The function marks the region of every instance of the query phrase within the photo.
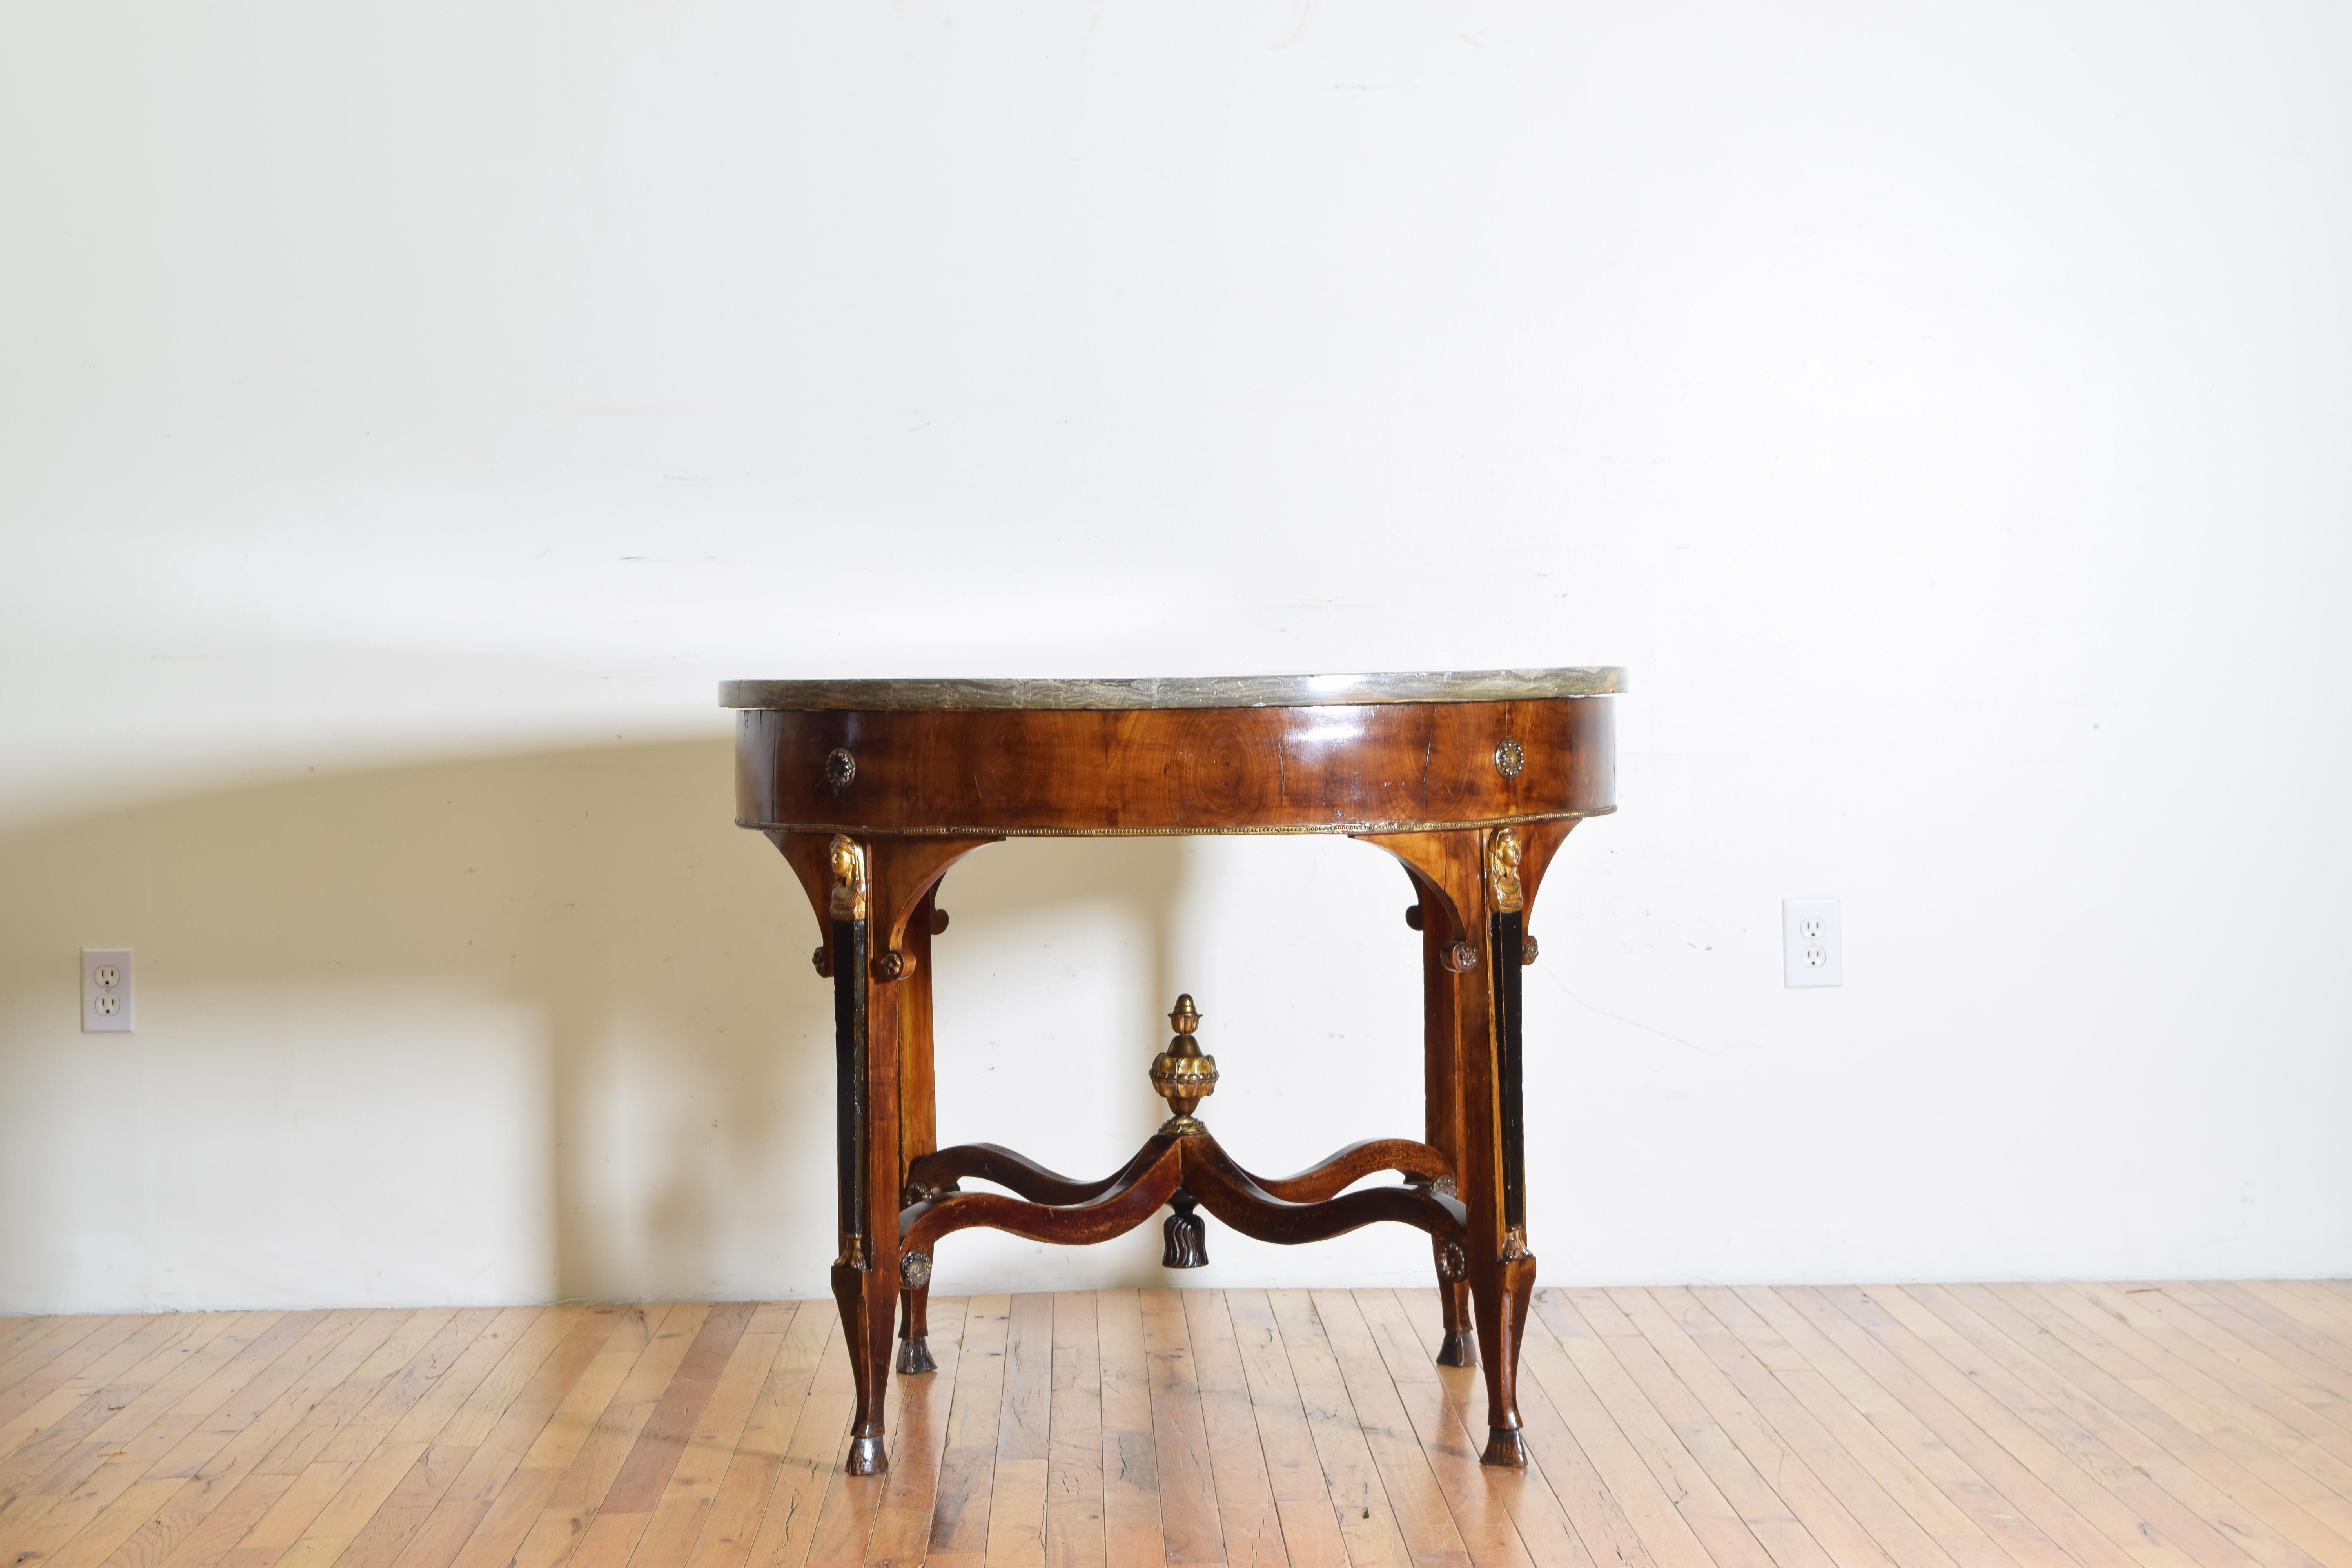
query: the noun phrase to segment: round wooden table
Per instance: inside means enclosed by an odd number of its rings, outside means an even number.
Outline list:
[[[1577,821],[1614,809],[1610,696],[1622,689],[1621,670],[1590,668],[1462,673],[1142,680],[741,680],[722,685],[720,701],[737,714],[738,821],[775,841],[811,899],[824,940],[813,956],[835,996],[840,1249],[830,1276],[850,1349],[856,1405],[848,1471],[871,1475],[887,1467],[882,1411],[896,1316],[901,1373],[930,1372],[925,1315],[933,1249],[954,1231],[983,1226],[1055,1244],[1087,1244],[1121,1235],[1167,1207],[1165,1264],[1181,1268],[1206,1261],[1202,1207],[1243,1234],[1284,1244],[1320,1239],[1385,1219],[1427,1233],[1445,1316],[1442,1363],[1483,1365],[1489,1401],[1488,1464],[1524,1465],[1516,1390],[1517,1354],[1537,1268],[1526,1237],[1519,973],[1537,949],[1525,926],[1543,872]],[[1384,848],[1403,863],[1416,897],[1405,918],[1423,938],[1425,1138],[1367,1140],[1289,1177],[1257,1176],[1234,1161],[1193,1112],[1216,1086],[1215,1061],[1193,1039],[1200,1016],[1186,995],[1170,1015],[1176,1034],[1149,1071],[1173,1114],[1122,1169],[1097,1180],[1066,1178],[995,1144],[936,1148],[930,945],[948,922],[935,898],[944,872],[975,848],[1010,837],[1342,833]],[[1349,1190],[1384,1171],[1401,1181]],[[962,1190],[967,1177],[1011,1193]]]

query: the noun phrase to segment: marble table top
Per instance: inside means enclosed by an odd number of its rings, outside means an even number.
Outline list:
[[[1210,709],[1504,701],[1611,695],[1625,690],[1624,671],[1613,666],[1558,668],[1295,676],[1078,679],[739,679],[720,684],[720,707],[798,711],[840,710],[985,710]]]

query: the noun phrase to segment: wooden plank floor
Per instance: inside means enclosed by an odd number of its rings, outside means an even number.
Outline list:
[[[892,1380],[890,1473],[856,1481],[840,1474],[852,1399],[833,1304],[793,1302],[0,1319],[0,1563],[63,1568],[771,1568],[868,1563],[973,1568],[1158,1564],[1729,1568],[2352,1568],[2352,1284],[2298,1283],[1539,1290],[1522,1372],[1530,1469],[1483,1470],[1479,1375],[1435,1366],[1435,1297],[1423,1291],[1107,1291],[934,1300],[935,1377]]]

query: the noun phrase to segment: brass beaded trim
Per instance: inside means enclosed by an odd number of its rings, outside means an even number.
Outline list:
[[[1448,821],[1387,821],[1304,826],[1195,827],[1078,828],[1005,826],[878,826],[872,824],[769,822],[737,817],[735,826],[754,831],[911,837],[1133,837],[1286,836],[1324,834],[1359,837],[1412,832],[1446,832],[1564,820],[1578,820],[1614,814],[1619,807],[1613,805],[1591,810],[1572,810]]]

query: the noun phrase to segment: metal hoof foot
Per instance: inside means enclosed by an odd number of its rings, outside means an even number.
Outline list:
[[[1480,1461],[1485,1465],[1513,1468],[1525,1468],[1528,1460],[1521,1432],[1517,1429],[1490,1427],[1489,1440]]]
[[[901,1341],[896,1361],[896,1370],[902,1374],[929,1373],[937,1371],[937,1364],[928,1351],[926,1337],[922,1335],[910,1335]]]
[[[1450,1330],[1445,1332],[1442,1346],[1435,1358],[1437,1364],[1457,1368],[1470,1368],[1478,1365],[1474,1335],[1470,1330]]]
[[[888,1463],[882,1436],[877,1436],[853,1437],[845,1468],[849,1476],[872,1476],[887,1472]]]

